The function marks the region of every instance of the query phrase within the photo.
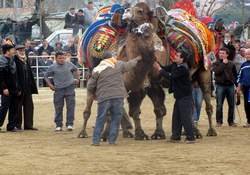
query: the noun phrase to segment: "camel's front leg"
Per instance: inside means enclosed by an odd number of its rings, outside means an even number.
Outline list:
[[[88,120],[90,117],[91,113],[91,109],[94,99],[94,94],[92,94],[92,93],[88,91],[87,94],[87,99],[86,106],[83,113],[83,117],[84,121],[82,130],[81,131],[78,136],[80,138],[87,138],[88,136],[86,130]]]
[[[206,110],[208,118],[209,126],[209,127],[208,131],[207,136],[217,136],[217,133],[213,126],[212,120],[213,108],[212,104],[211,103],[211,71],[209,70],[207,71],[203,70],[205,71],[200,71],[199,76],[199,81],[198,81],[200,86],[203,93],[203,97],[206,104]]]
[[[164,104],[165,96],[165,94],[163,90],[159,84],[158,82],[151,82],[151,86],[148,88],[147,89],[147,95],[149,96],[153,103],[154,107],[154,112],[156,116],[156,129],[154,133],[151,137],[151,139],[166,139],[166,136],[163,127],[163,118],[166,114],[166,108]]]
[[[146,135],[141,126],[140,115],[141,112],[140,109],[141,104],[145,96],[145,92],[142,90],[135,92],[131,92],[129,95],[128,99],[129,107],[129,115],[133,118],[135,125],[135,140],[149,140],[149,139],[148,135]]]

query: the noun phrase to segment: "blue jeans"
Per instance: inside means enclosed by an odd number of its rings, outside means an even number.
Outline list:
[[[93,135],[93,144],[99,144],[101,139],[101,134],[104,127],[104,124],[106,120],[107,112],[110,111],[111,118],[111,122],[109,136],[108,140],[110,144],[114,144],[115,143],[118,136],[119,127],[121,118],[122,118],[123,113],[123,109],[124,99],[122,98],[116,98],[118,99],[113,99],[107,100],[98,104],[98,113],[97,115],[95,127]]]
[[[217,123],[223,123],[223,104],[226,97],[228,104],[228,123],[230,124],[234,122],[234,118],[235,102],[234,85],[226,86],[222,86],[217,84],[216,87],[216,103],[217,101],[216,110],[216,119]]]
[[[194,107],[193,114],[194,122],[198,122],[200,117],[200,113],[202,105],[203,95],[201,90],[198,86],[198,88],[193,88],[192,93],[194,103]]]

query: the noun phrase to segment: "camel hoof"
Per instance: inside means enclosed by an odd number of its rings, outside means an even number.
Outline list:
[[[203,136],[198,128],[195,128],[194,131],[195,137],[198,139],[202,139],[203,137]]]
[[[217,136],[217,132],[216,131],[214,128],[209,128],[208,131],[207,136],[212,137],[213,136]]]
[[[86,130],[82,129],[78,136],[78,138],[88,138],[88,136]]]
[[[137,129],[135,132],[135,140],[149,140],[148,134],[147,136],[144,131],[141,129]]]
[[[134,138],[134,136],[131,132],[127,130],[128,131],[123,131],[123,138]]]
[[[166,136],[164,130],[160,129],[162,130],[158,130],[156,129],[154,133],[151,137],[152,140],[159,140],[157,139],[161,140],[166,139]]]

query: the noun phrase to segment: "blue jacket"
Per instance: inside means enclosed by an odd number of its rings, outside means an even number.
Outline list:
[[[250,61],[247,61],[243,63],[239,72],[238,78],[237,82],[241,84],[243,86],[250,87]]]

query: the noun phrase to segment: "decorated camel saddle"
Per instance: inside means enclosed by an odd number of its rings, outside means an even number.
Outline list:
[[[211,59],[215,58],[213,53],[215,46],[215,40],[214,35],[212,31],[208,29],[208,27],[195,17],[184,10],[180,9],[173,9],[168,11],[163,7],[159,7],[156,10],[156,14],[157,14],[160,22],[159,24],[160,28],[159,32],[159,36],[164,39],[164,43],[165,41],[169,47],[170,53],[170,59],[174,59],[174,54],[177,49],[185,52],[188,59],[188,63],[190,67],[199,64],[204,64],[205,69],[209,69],[211,63]]]
[[[117,45],[119,38],[119,36],[125,32],[125,25],[122,21],[122,16],[124,12],[124,10],[120,5],[116,4],[112,6],[104,7],[98,12],[96,17],[96,21],[90,25],[90,26],[85,32],[82,37],[80,45],[81,45],[80,48],[82,52],[82,62],[86,68],[93,68],[93,59],[102,59],[103,55],[106,50],[113,51],[117,49]]]

